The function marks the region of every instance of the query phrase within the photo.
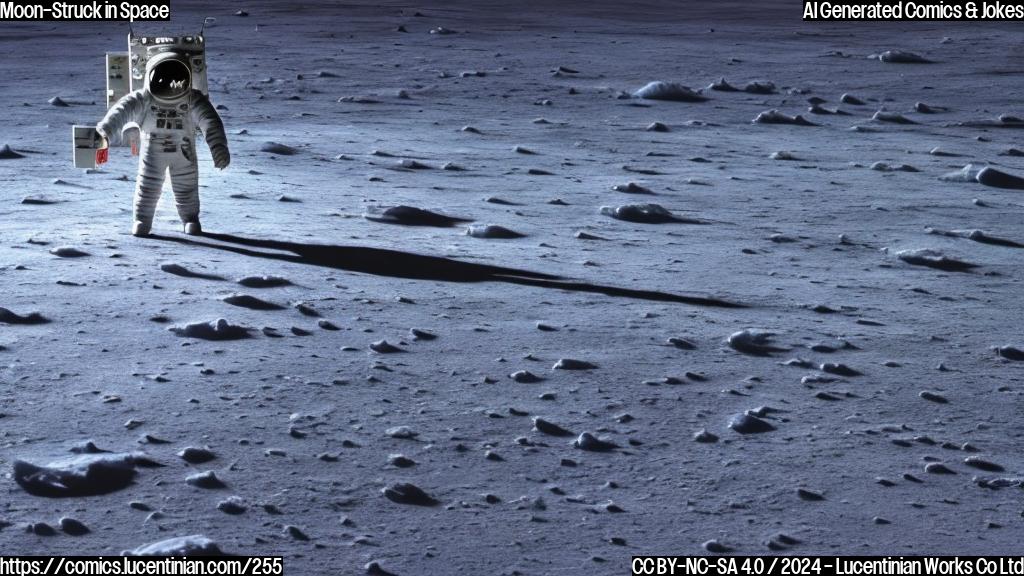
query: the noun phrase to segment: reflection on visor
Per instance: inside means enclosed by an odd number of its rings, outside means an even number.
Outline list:
[[[156,65],[149,74],[148,87],[151,94],[156,97],[165,100],[172,100],[188,92],[191,84],[191,73],[187,65],[177,60],[166,60]]]

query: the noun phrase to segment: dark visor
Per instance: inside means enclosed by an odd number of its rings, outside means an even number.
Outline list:
[[[159,99],[170,100],[174,99],[189,91],[191,82],[191,72],[185,64],[177,60],[166,60],[156,65],[150,73],[148,85],[150,93]]]

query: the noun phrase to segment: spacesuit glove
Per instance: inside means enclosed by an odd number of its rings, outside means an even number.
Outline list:
[[[227,168],[230,163],[230,154],[228,148],[225,146],[216,146],[211,149],[214,165],[218,169],[224,170],[223,169]]]
[[[94,141],[95,149],[95,164],[100,165],[106,163],[109,157],[109,141],[107,135],[101,130],[97,128]]]

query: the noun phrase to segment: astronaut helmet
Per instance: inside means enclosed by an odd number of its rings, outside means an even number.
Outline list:
[[[145,88],[157,100],[168,103],[175,102],[188,95],[191,90],[192,73],[186,55],[171,51],[159,53],[149,58],[146,65]]]

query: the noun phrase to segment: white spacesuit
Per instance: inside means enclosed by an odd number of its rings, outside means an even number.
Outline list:
[[[198,176],[195,139],[197,125],[202,132],[210,149],[215,167],[225,169],[231,161],[222,120],[203,92],[192,89],[192,74],[187,58],[174,51],[157,53],[147,61],[144,88],[129,93],[116,102],[97,125],[96,130],[103,139],[100,148],[106,148],[108,142],[119,142],[124,128],[132,122],[138,126],[141,137],[141,153],[133,206],[134,221],[132,233],[137,236],[148,236],[165,177],[169,171],[176,207],[187,234],[200,234]]]

